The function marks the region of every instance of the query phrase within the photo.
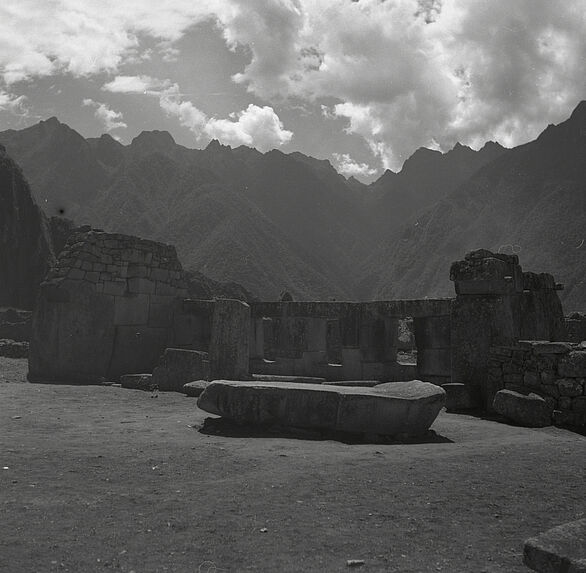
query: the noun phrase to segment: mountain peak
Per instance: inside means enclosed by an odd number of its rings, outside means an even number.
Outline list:
[[[490,150],[504,150],[505,148],[499,143],[495,141],[490,140],[486,142],[485,142],[484,146],[480,149],[485,151]]]
[[[581,100],[578,104],[570,116],[570,120],[584,122],[586,121],[586,100]]]
[[[151,131],[143,131],[137,136],[132,140],[131,145],[140,144],[144,142],[155,142],[159,144],[174,145],[175,141],[170,133],[166,131],[153,130]]]
[[[216,151],[225,150],[229,150],[232,148],[228,145],[224,145],[220,143],[218,139],[212,139],[207,146],[206,145],[205,151],[215,152]]]

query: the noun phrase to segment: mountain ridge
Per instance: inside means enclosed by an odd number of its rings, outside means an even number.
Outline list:
[[[499,234],[499,229],[511,227],[512,212],[523,220],[529,235],[535,234],[525,214],[500,202],[497,210],[489,208],[497,171],[505,175],[511,200],[524,206],[534,222],[540,217],[530,209],[531,193],[527,181],[545,180],[566,190],[567,198],[557,189],[557,218],[564,218],[563,209],[577,210],[569,181],[577,185],[582,172],[576,159],[561,142],[581,148],[581,137],[568,127],[583,121],[586,105],[580,104],[565,123],[545,129],[535,141],[509,150],[492,141],[476,151],[459,143],[446,153],[420,148],[396,174],[388,170],[370,185],[340,175],[328,160],[321,160],[296,152],[286,154],[276,149],[265,153],[245,146],[233,148],[212,140],[205,149],[192,149],[176,144],[169,132],[144,131],[125,146],[107,135],[86,139],[54,117],[25,129],[0,132],[0,139],[22,167],[47,215],[66,215],[79,223],[174,243],[186,266],[215,280],[236,281],[260,298],[273,299],[285,288],[298,299],[334,298],[347,300],[380,297],[429,296],[438,292],[446,295],[447,257],[460,258],[473,241],[459,237],[458,231],[473,235],[474,220],[481,231],[477,237],[492,247],[502,239],[511,244],[513,233]],[[438,244],[418,238],[422,231],[453,247],[438,251]],[[493,229],[486,229],[482,218],[489,216]],[[417,250],[399,248],[402,243],[417,245]],[[534,154],[532,144],[544,147],[544,152]],[[439,232],[443,223],[451,228],[449,233]],[[465,185],[472,185],[475,191],[460,191]],[[540,224],[547,229],[550,223],[547,218]]]

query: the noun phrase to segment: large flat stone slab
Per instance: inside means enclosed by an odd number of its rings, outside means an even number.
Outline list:
[[[567,523],[551,529],[537,536],[526,540],[524,548],[524,563],[533,570],[542,573],[586,573],[586,518],[576,521]]]
[[[317,384],[326,383],[325,378],[316,377],[296,376],[277,375],[267,374],[253,374],[252,376],[253,380],[257,381],[266,382],[290,382],[308,384],[306,383]]]
[[[237,422],[259,425],[276,425],[355,433],[368,433],[384,435],[419,435],[427,431],[439,413],[445,402],[445,391],[439,387],[429,383],[418,381],[387,383],[372,388],[340,387],[324,385],[216,380],[212,382],[199,397],[198,406],[205,411],[231,419]]]

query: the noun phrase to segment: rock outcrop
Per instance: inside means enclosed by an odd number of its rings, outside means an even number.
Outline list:
[[[25,309],[33,308],[40,285],[53,259],[47,220],[33,199],[29,186],[17,164],[8,156],[4,147],[0,145],[0,306],[12,306]]]

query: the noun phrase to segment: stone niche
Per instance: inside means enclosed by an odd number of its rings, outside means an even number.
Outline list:
[[[174,247],[167,245],[126,235],[91,230],[73,234],[41,286],[38,304],[33,316],[29,363],[29,380],[39,380],[85,383],[95,382],[102,379],[117,380],[122,374],[152,371],[164,349],[173,345],[175,310],[181,311],[182,300],[187,296],[185,276]]]

